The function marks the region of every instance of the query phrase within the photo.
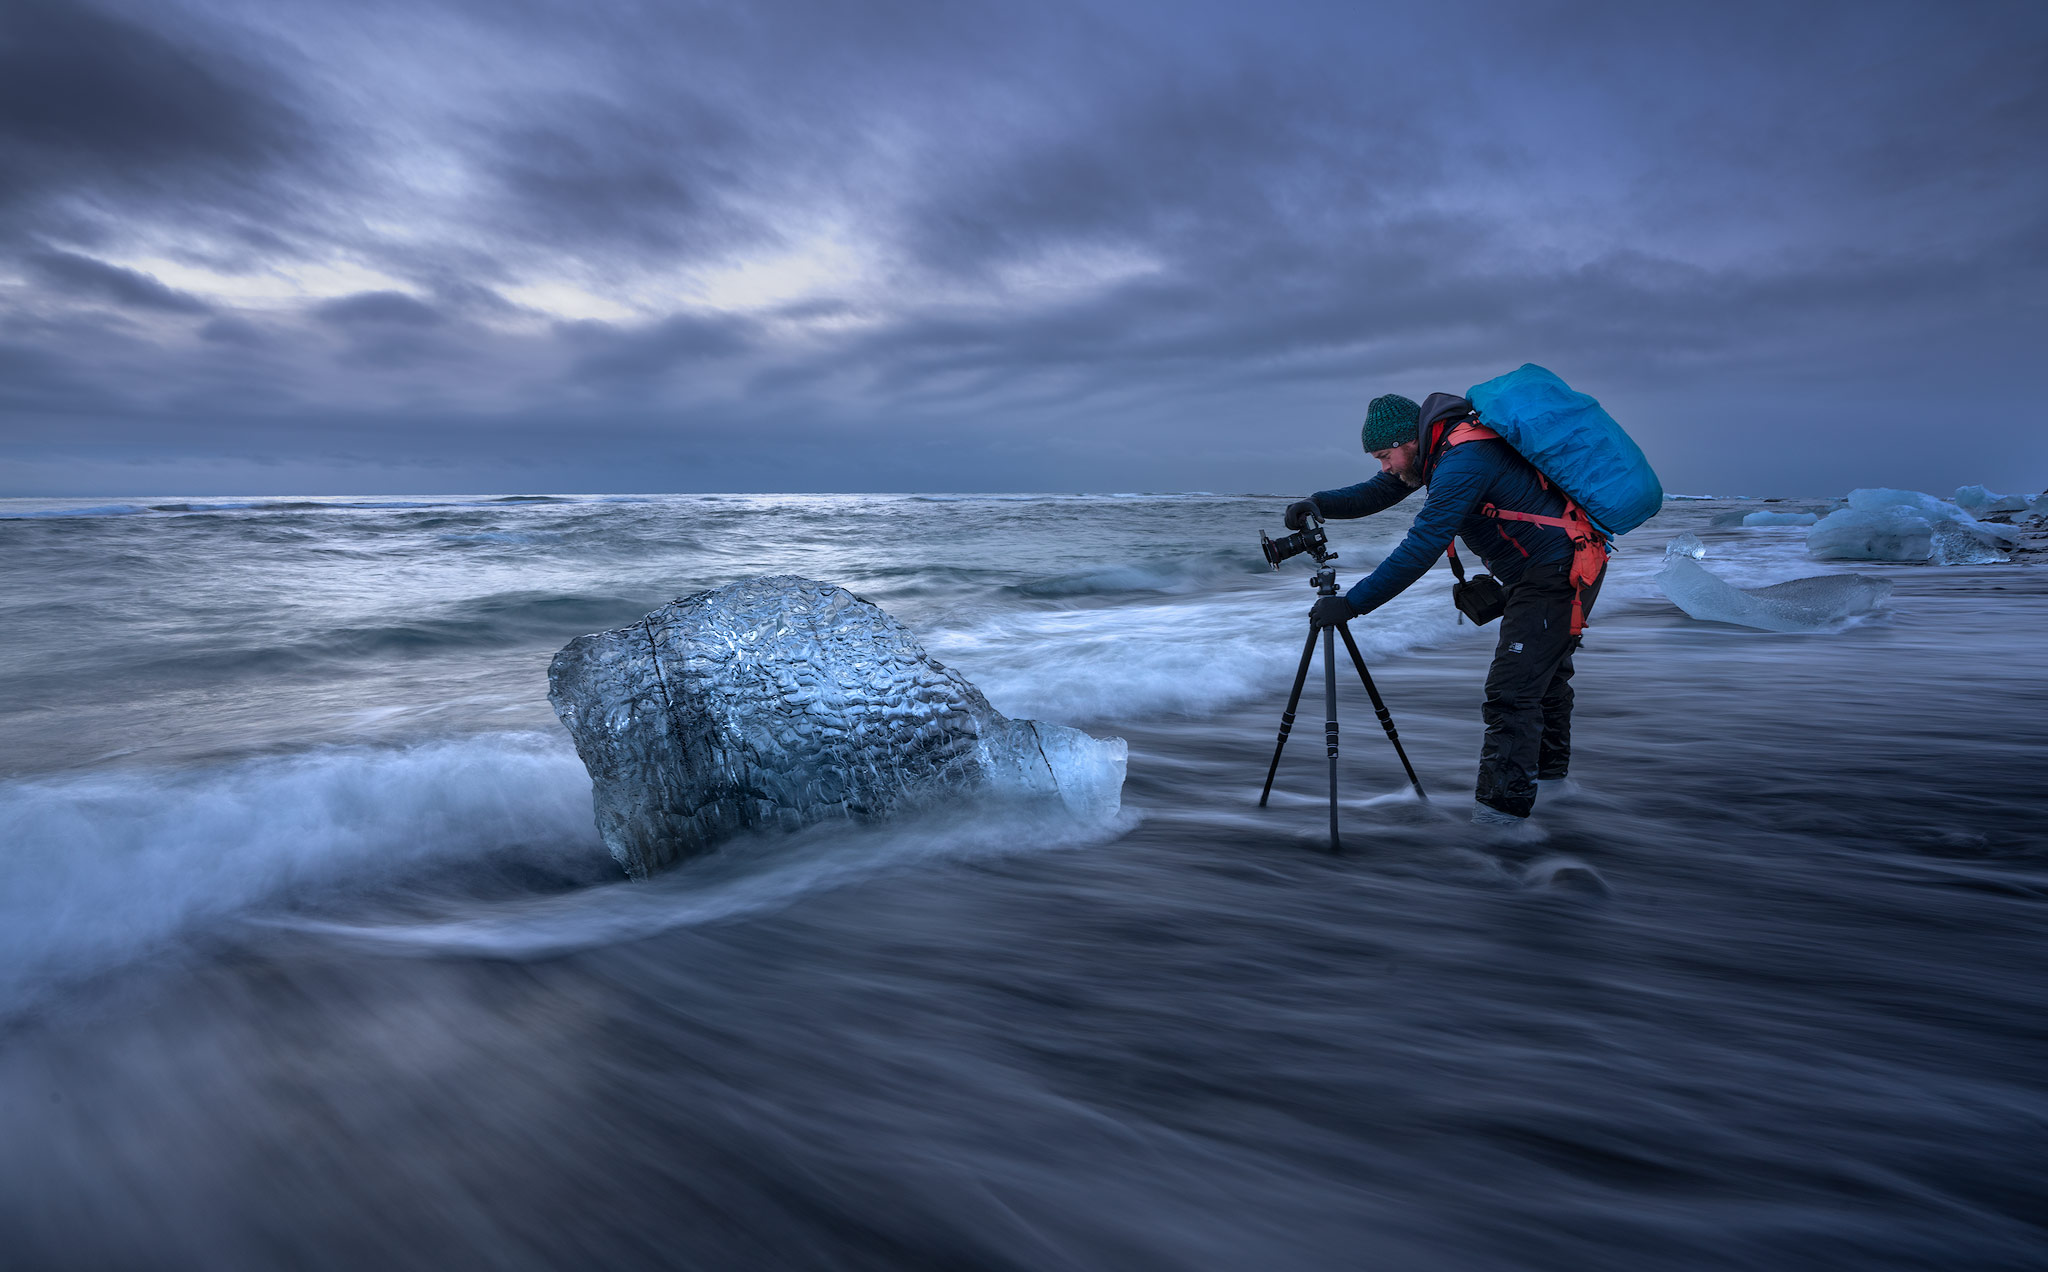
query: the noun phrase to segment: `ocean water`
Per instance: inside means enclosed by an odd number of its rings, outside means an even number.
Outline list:
[[[1815,634],[1772,634],[1687,619],[1653,583],[1668,538],[1699,533],[1715,573],[1745,587],[1842,569],[1805,559],[1802,528],[1727,525],[1760,501],[1683,499],[1624,541],[1580,659],[1576,793],[1505,836],[1466,824],[1491,632],[1460,624],[1436,575],[1355,628],[1432,800],[1414,799],[1355,682],[1342,689],[1344,854],[1328,854],[1318,676],[1266,810],[1255,805],[1312,601],[1306,568],[1266,569],[1256,536],[1280,528],[1277,496],[716,496],[0,501],[0,1264],[10,1267],[1627,1268],[2038,1267],[2048,1263],[2048,674],[2038,653],[2048,597],[2038,566],[1854,566],[1896,584],[1883,611]],[[754,838],[645,885],[620,879],[592,829],[589,782],[544,698],[547,660],[573,635],[625,623],[674,596],[764,572],[836,581],[886,607],[1006,711],[1128,738],[1124,812],[1098,825],[956,807],[893,823]],[[1393,546],[1406,515],[1332,525],[1346,584]]]

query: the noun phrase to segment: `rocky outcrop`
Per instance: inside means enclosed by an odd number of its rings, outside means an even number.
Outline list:
[[[708,850],[735,832],[758,827],[794,828],[831,818],[870,819],[913,805],[949,798],[1034,798],[1056,803],[1078,818],[1107,818],[1118,809],[1127,751],[1122,739],[1098,739],[1064,726],[1006,718],[965,678],[930,657],[907,630],[878,607],[837,586],[791,576],[753,579],[678,599],[625,628],[577,638],[551,663],[549,697],[592,777],[597,829],[627,873],[638,878]]]

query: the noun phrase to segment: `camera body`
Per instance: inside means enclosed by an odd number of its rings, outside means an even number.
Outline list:
[[[1320,520],[1311,520],[1305,528],[1276,540],[1261,531],[1261,547],[1266,560],[1275,568],[1290,557],[1306,552],[1320,565],[1332,556],[1323,524]]]

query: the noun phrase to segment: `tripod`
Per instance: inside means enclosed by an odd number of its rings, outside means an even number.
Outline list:
[[[1311,626],[1280,726],[1277,743],[1258,805],[1267,804],[1281,755],[1293,725],[1296,710],[1315,651],[1317,634],[1323,637],[1326,713],[1325,728],[1330,784],[1330,847],[1333,854],[1341,851],[1338,826],[1337,763],[1339,755],[1334,638],[1341,635],[1381,724],[1419,798],[1428,799],[1401,744],[1395,724],[1371,676],[1360,651],[1345,621],[1329,626],[1311,617]],[[1318,567],[1311,580],[1320,598],[1336,596],[1334,553],[1316,552]]]

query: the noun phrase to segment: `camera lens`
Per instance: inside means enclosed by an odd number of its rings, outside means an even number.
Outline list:
[[[1272,566],[1277,567],[1285,560],[1295,555],[1320,548],[1327,541],[1321,526],[1311,526],[1305,529],[1276,540],[1261,532],[1262,550],[1265,557]]]

